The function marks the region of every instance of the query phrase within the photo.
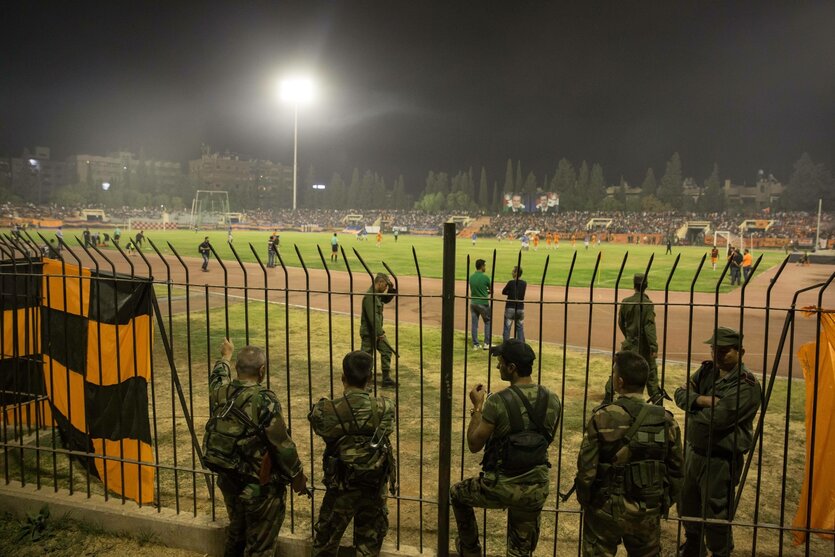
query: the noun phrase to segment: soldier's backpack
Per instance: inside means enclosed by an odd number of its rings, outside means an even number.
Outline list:
[[[370,416],[362,425],[358,423],[355,413],[347,397],[343,396],[341,405],[331,401],[334,412],[343,432],[342,436],[329,444],[324,456],[326,476],[334,481],[338,487],[345,489],[364,488],[377,489],[388,478],[391,492],[394,493],[396,480],[393,451],[387,435],[382,425],[382,416],[384,408],[383,402],[372,399]]]
[[[641,409],[632,425],[622,439],[621,449],[616,453],[616,457],[626,450],[628,455],[628,462],[621,466],[613,465],[613,473],[622,472],[623,495],[642,509],[652,509],[661,508],[664,513],[670,506],[668,487],[666,483],[666,457],[668,448],[666,434],[666,415],[663,407],[646,403]]]
[[[521,475],[540,465],[550,465],[547,453],[548,448],[553,439],[554,432],[546,429],[544,424],[547,412],[548,400],[547,391],[542,387],[538,387],[537,397],[533,408],[525,395],[517,386],[511,386],[499,392],[498,395],[504,404],[509,418],[510,432],[494,449],[486,452],[482,463],[486,471],[499,466],[497,460],[501,459],[500,469],[503,474],[510,477]],[[518,399],[527,409],[530,426],[525,427],[519,405],[514,399]]]
[[[249,412],[255,412],[255,405],[249,404],[253,397],[265,389],[261,386],[234,387],[229,384],[220,395],[218,403],[206,425],[203,443],[204,462],[207,468],[215,472],[244,476],[253,476],[251,457],[252,444],[258,442],[259,431],[258,416],[249,416],[244,409],[249,405]]]

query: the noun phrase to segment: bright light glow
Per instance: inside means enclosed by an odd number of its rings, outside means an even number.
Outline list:
[[[109,182],[102,182],[101,186],[103,191],[108,191],[111,185]]]
[[[313,100],[315,93],[315,88],[312,80],[306,77],[294,77],[282,80],[280,84],[280,97],[283,101],[298,104],[306,104]]]
[[[316,184],[312,185],[312,188],[318,190],[322,190],[326,189],[326,185],[322,184]]]
[[[36,159],[29,159],[28,161],[31,166],[37,166],[38,162]]]

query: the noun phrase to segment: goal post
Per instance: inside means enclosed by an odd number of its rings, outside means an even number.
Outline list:
[[[744,249],[744,236],[725,230],[720,231],[716,231],[713,237],[714,243],[714,247],[720,246],[719,238],[724,238],[726,251],[728,250],[731,245],[735,246],[741,250]]]
[[[195,229],[203,227],[215,227],[229,225],[230,221],[230,209],[228,191],[224,190],[197,190],[193,199],[190,222],[190,226]]]

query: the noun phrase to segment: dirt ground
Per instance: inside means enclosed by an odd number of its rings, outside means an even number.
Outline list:
[[[758,275],[745,287],[726,294],[698,293],[691,294],[687,292],[670,292],[648,291],[655,304],[660,359],[697,362],[710,358],[709,348],[702,343],[710,334],[715,321],[744,331],[747,368],[759,371],[771,368],[787,312],[797,291],[825,281],[835,272],[835,265],[817,265],[799,266],[789,263],[768,293],[778,267]],[[542,288],[529,283],[525,319],[527,341],[538,340],[606,352],[619,345],[621,338],[615,322],[616,302],[631,294],[631,289],[586,288],[551,286]],[[265,300],[265,273],[257,264],[226,263],[225,272],[213,261],[208,273],[201,272],[199,258],[184,258],[186,269],[173,257],[168,258],[169,268],[156,256],[148,255],[151,270],[139,257],[131,258],[137,276],[152,276],[158,281],[170,280],[180,286],[189,281],[192,308],[198,310],[204,305],[207,291],[212,305],[247,298],[254,303]],[[267,298],[272,302],[285,302],[285,288],[289,287],[289,304],[294,306],[359,315],[362,295],[370,284],[368,274],[353,272],[353,288],[348,273],[308,270],[309,278],[301,268],[287,268],[287,275],[280,267],[266,270]],[[439,326],[441,317],[441,280],[405,276],[398,279],[398,300],[386,308],[386,319],[391,329],[396,317],[403,322]],[[794,349],[815,339],[816,319],[798,318],[794,327]],[[466,282],[456,281],[455,326],[464,331],[469,315],[466,306]],[[818,304],[818,288],[798,295],[796,308]],[[498,299],[494,305],[494,336],[500,336],[504,303]],[[130,264],[114,251],[112,260],[119,272],[130,273]],[[824,308],[835,308],[835,286],[830,286],[823,298]],[[789,374],[788,338],[778,373]],[[792,377],[803,377],[798,362],[794,356]],[[422,314],[418,295],[421,291],[423,295]],[[171,303],[184,304],[181,298]]]

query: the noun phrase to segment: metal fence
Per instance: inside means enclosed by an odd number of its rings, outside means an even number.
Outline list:
[[[223,337],[232,338],[238,347],[250,343],[263,346],[267,355],[266,385],[277,393],[314,493],[310,499],[289,496],[285,530],[309,533],[323,495],[321,464],[323,445],[308,426],[306,415],[317,397],[338,395],[341,356],[358,346],[356,324],[361,301],[376,271],[388,272],[399,292],[385,310],[388,335],[398,356],[392,360],[397,389],[373,391],[396,400],[397,414],[393,439],[400,483],[388,504],[392,518],[387,541],[448,554],[454,531],[447,502],[451,483],[478,473],[479,459],[466,451],[467,392],[478,381],[495,391],[501,387],[487,352],[473,350],[470,335],[469,287],[465,281],[456,281],[456,240],[453,226],[445,227],[442,280],[424,278],[417,252],[412,248],[413,272],[396,274],[388,264],[372,269],[357,249],[339,252],[346,271],[332,272],[320,248],[316,254],[324,270],[312,269],[299,248],[277,254],[275,269],[263,262],[256,247],[246,246],[247,257],[230,243],[234,260],[223,260],[212,247],[211,273],[199,275],[200,260],[184,257],[171,245],[93,247],[75,238],[53,246],[41,235],[0,236],[0,274],[4,288],[0,371],[18,376],[18,367],[38,358],[33,324],[8,323],[8,316],[32,300],[36,268],[43,256],[98,271],[88,276],[58,273],[60,281],[91,285],[97,281],[151,281],[155,293],[148,407],[153,457],[126,456],[125,440],[117,456],[69,449],[46,418],[45,390],[11,388],[2,379],[2,465],[5,484],[35,484],[39,489],[79,491],[108,498],[114,496],[79,459],[95,458],[121,467],[121,500],[126,504],[125,465],[153,471],[153,496],[138,497],[139,503],[222,519],[225,512],[212,474],[201,466],[200,440],[208,412],[208,375]],[[729,266],[719,269],[714,293],[696,293],[696,281],[707,270],[702,256],[686,293],[670,290],[679,264],[679,256],[667,271],[663,290],[650,290],[658,312],[659,382],[668,392],[688,381],[691,373],[710,353],[701,342],[718,324],[736,328],[746,337],[744,362],[763,385],[763,403],[755,422],[755,448],[746,455],[742,479],[736,489],[734,528],[738,554],[818,554],[835,550],[835,527],[812,527],[812,499],[807,497],[804,522],[791,524],[801,500],[801,482],[827,473],[810,462],[804,473],[805,455],[821,441],[814,418],[807,433],[805,415],[819,416],[819,391],[810,388],[811,400],[805,399],[796,352],[801,342],[815,342],[815,354],[820,355],[821,307],[834,305],[831,286],[834,276],[806,269],[799,284],[788,258],[757,282],[746,282],[731,293],[720,292]],[[563,502],[558,494],[571,488],[583,427],[599,401],[618,343],[617,311],[628,254],[622,260],[614,288],[595,288],[601,257],[599,253],[588,283],[579,287],[574,279],[576,252],[566,268],[555,269],[547,256],[542,276],[530,278],[525,310],[527,335],[537,355],[534,377],[559,395],[564,411],[551,451],[551,492],[543,512],[539,554],[579,554],[583,513],[574,499]],[[480,515],[484,554],[504,554],[504,514],[488,510]],[[681,520],[674,509],[662,525],[662,541],[668,549],[682,540]],[[502,322],[504,299],[494,293],[489,305],[493,324]],[[545,286],[549,272],[564,276],[565,287]],[[492,284],[498,284],[497,270],[495,249],[488,263]],[[685,434],[687,416],[667,401]],[[813,306],[810,320],[798,319],[803,306]],[[647,276],[655,268],[652,256],[643,269]],[[523,266],[528,255],[520,251],[515,264]],[[819,356],[812,373],[818,385]],[[465,277],[474,270],[467,255]]]

